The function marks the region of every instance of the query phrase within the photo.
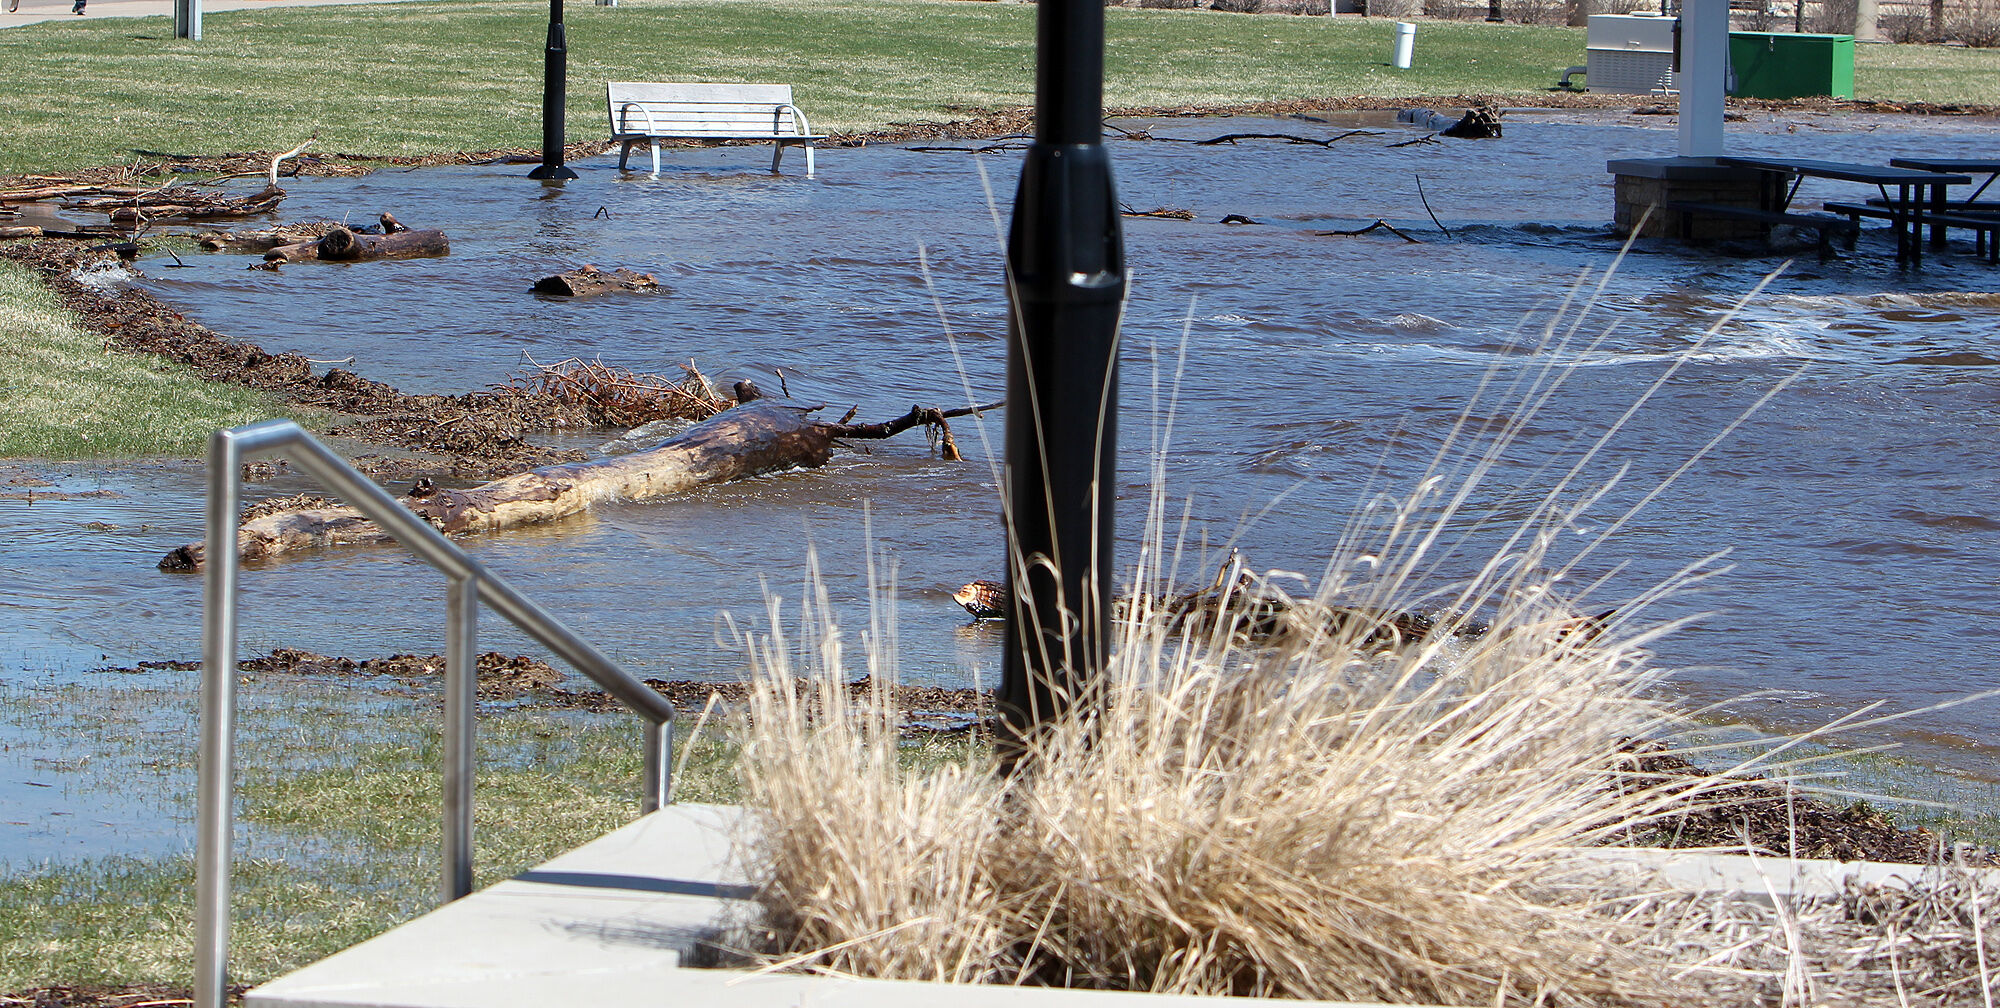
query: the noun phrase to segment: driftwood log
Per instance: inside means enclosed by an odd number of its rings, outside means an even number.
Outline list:
[[[65,209],[107,212],[114,223],[130,225],[149,220],[191,220],[241,217],[266,212],[274,208],[286,195],[284,190],[273,185],[247,196],[237,197],[211,196],[195,192],[190,186],[175,186],[128,197],[68,200],[62,204]]]
[[[449,253],[449,242],[441,230],[405,230],[379,235],[358,233],[345,227],[335,227],[317,240],[273,248],[265,253],[264,259],[271,262],[332,261],[354,262],[441,256]]]
[[[959,410],[913,407],[908,414],[886,422],[859,424],[810,420],[811,409],[761,399],[735,407],[643,451],[599,460],[543,467],[464,490],[425,488],[400,500],[447,534],[498,530],[559,519],[607,501],[639,501],[677,494],[699,486],[736,480],[787,469],[825,465],[840,440],[887,438],[921,425],[939,432],[946,459],[957,456],[949,438],[947,419],[999,408],[999,403]],[[236,547],[246,562],[323,547],[386,542],[390,537],[351,507],[330,507],[282,511],[255,518],[239,526]],[[199,570],[207,546],[196,542],[173,550],[158,565],[165,571]]]
[[[1435,131],[1436,135],[1454,138],[1498,138],[1503,135],[1499,111],[1488,105],[1466,110],[1457,120],[1430,109],[1406,109],[1398,113],[1399,120],[1427,130]]]
[[[0,239],[6,239],[40,237],[44,235],[43,229],[38,226],[26,225],[28,226],[0,226]]]
[[[206,231],[196,234],[195,239],[201,249],[240,252],[263,252],[273,249],[317,240],[339,224],[328,219],[288,223],[275,228]]]
[[[639,273],[624,267],[605,272],[592,264],[580,268],[537,280],[530,289],[532,293],[553,296],[577,297],[619,292],[651,292],[661,288],[656,277],[650,273]]]

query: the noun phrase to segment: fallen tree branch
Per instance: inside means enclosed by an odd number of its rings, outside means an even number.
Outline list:
[[[1182,208],[1161,207],[1144,211],[1136,210],[1128,204],[1120,203],[1121,215],[1128,217],[1181,220],[1193,220],[1196,216],[1193,211]]]
[[[304,152],[311,144],[317,140],[317,132],[299,145],[287,151],[273,156],[269,162],[268,179],[268,188],[275,190],[278,186],[278,166],[282,161],[296,156]]]
[[[1374,223],[1358,229],[1350,230],[1316,230],[1308,233],[1317,236],[1356,236],[1379,230],[1386,230],[1402,238],[1409,243],[1416,244],[1422,242],[1382,220],[1378,219]]]
[[[1260,139],[1277,140],[1293,144],[1329,147],[1336,142],[1355,136],[1380,136],[1376,131],[1353,129],[1329,138],[1314,138],[1290,134],[1264,133],[1236,133],[1203,140],[1186,140],[1179,138],[1156,138],[1177,142],[1187,142],[1202,146],[1225,144],[1233,145],[1242,140],[1255,140]]]
[[[1420,201],[1433,221],[1448,238],[1452,238],[1452,233],[1449,228],[1443,225],[1431,207],[1424,192],[1421,174],[1414,176]]]
[[[883,439],[922,424],[936,430],[948,419],[1000,408],[1001,403],[951,410],[915,407],[905,416],[875,424],[836,424],[811,420],[805,408],[763,400],[741,404],[640,452],[584,462],[548,466],[508,476],[468,490],[417,487],[400,502],[448,534],[494,531],[555,520],[608,501],[641,501],[676,495],[697,487],[796,468],[817,468],[829,461],[839,439]],[[235,544],[240,558],[249,562],[323,547],[388,542],[388,535],[352,507],[311,507],[261,515],[239,525]],[[205,561],[207,544],[195,543],[176,548],[158,563],[164,571],[198,570]]]

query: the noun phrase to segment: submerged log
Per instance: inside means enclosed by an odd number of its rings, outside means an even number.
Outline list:
[[[1442,136],[1454,138],[1472,138],[1476,139],[1499,138],[1503,135],[1499,112],[1488,105],[1476,108],[1467,110],[1459,121],[1441,131]]]
[[[555,520],[607,501],[639,501],[677,494],[702,485],[725,482],[793,468],[824,466],[841,440],[886,438],[919,425],[942,431],[943,443],[950,444],[946,419],[998,408],[1001,404],[951,411],[914,407],[905,416],[875,424],[833,423],[809,419],[811,409],[758,399],[730,409],[643,451],[599,460],[543,467],[464,490],[424,488],[400,501],[448,534],[497,530]],[[283,511],[244,521],[237,534],[238,555],[247,562],[322,547],[387,542],[389,536],[351,507],[333,507]],[[174,549],[158,565],[168,571],[196,570],[205,562],[205,543],[194,543]]]
[[[1503,135],[1499,112],[1488,105],[1466,110],[1457,120],[1430,109],[1403,109],[1398,114],[1399,121],[1411,124],[1423,129],[1435,131],[1436,135],[1454,138],[1497,138]]]
[[[531,292],[544,295],[578,297],[617,292],[646,292],[658,290],[660,286],[655,275],[621,268],[606,272],[593,265],[586,265],[580,268],[540,279],[532,285]]]
[[[443,256],[449,253],[448,239],[441,230],[404,230],[391,234],[374,235],[357,233],[344,227],[335,227],[317,240],[274,248],[266,252],[264,259],[275,262],[294,262],[318,260],[352,262]]]

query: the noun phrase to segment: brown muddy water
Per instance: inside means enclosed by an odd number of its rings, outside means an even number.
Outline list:
[[[1631,470],[1557,550],[1582,549],[1776,383],[1797,380],[1587,558],[1570,583],[1608,607],[1707,555],[1726,552],[1731,570],[1653,612],[1661,619],[1713,612],[1656,649],[1695,703],[1766,692],[1722,711],[1771,728],[1807,728],[1869,703],[1906,711],[2000,687],[2000,294],[2000,276],[1963,246],[1901,271],[1879,232],[1838,262],[1714,253],[1643,242],[1624,258],[1583,326],[1595,345],[1537,350],[1540,331],[1574,283],[1617,259],[1607,158],[1671,153],[1671,120],[1615,115],[1512,115],[1504,139],[1394,148],[1396,126],[1324,148],[1251,141],[1228,147],[1110,138],[1122,198],[1134,208],[1187,207],[1196,219],[1127,221],[1133,293],[1124,331],[1123,555],[1134,558],[1147,502],[1158,492],[1187,509],[1194,542],[1239,544],[1255,566],[1316,571],[1361,503],[1411,487],[1483,381],[1505,386],[1554,363],[1572,367],[1562,396],[1521,435],[1465,521],[1466,548],[1439,561],[1442,575],[1470,571],[1519,512],[1512,488],[1541,486],[1656,380],[1664,387],[1589,470],[1586,482]],[[226,334],[329,361],[412,392],[476,389],[538,361],[580,356],[650,371],[691,359],[723,382],[745,377],[878,420],[923,405],[997,399],[1004,380],[1001,238],[988,193],[1009,201],[1019,152],[929,153],[888,145],[821,151],[818,179],[762,174],[763,148],[669,151],[657,180],[593,158],[562,188],[528,182],[521,166],[441,168],[289,183],[283,217],[397,218],[449,232],[454,252],[437,260],[250,271],[250,256],[196,255],[183,270],[151,257],[137,283]],[[971,625],[948,596],[963,581],[1000,574],[993,421],[956,423],[964,464],[939,463],[916,438],[846,454],[821,471],[788,473],[467,543],[484,561],[644,676],[727,679],[741,668],[728,621],[756,622],[768,591],[794,612],[815,553],[831,599],[855,633],[868,624],[868,545],[891,563],[901,674],[917,684],[992,685],[999,639],[993,625]],[[199,534],[199,467],[165,463],[34,466],[58,490],[110,490],[121,496],[0,505],[0,660],[13,682],[60,686],[96,668],[199,653],[199,579],[154,571],[159,555]],[[245,651],[287,646],[360,657],[439,650],[443,585],[418,561],[389,548],[303,556],[245,576]],[[1988,121],[1758,113],[1731,128],[1734,152],[1876,162],[1898,155],[1991,156],[2000,128]],[[1857,733],[1846,744],[1902,743],[1908,757],[1953,774],[1991,779],[2000,736],[1995,702],[1981,701]],[[665,293],[561,302],[528,294],[533,278],[583,263],[655,272]],[[1243,131],[1329,136],[1352,123],[1174,119],[1119,125],[1192,140]],[[1421,239],[1314,236],[1383,219]],[[488,616],[482,649],[533,650]],[[36,799],[0,786],[0,819],[20,819]],[[1874,194],[1828,182],[1800,195],[1809,202]],[[1163,486],[1148,470],[1173,408]],[[44,850],[0,831],[0,859]],[[250,489],[273,496],[309,488],[283,477]],[[1733,306],[1782,263],[1780,275],[1733,316]],[[58,853],[91,847],[69,834]]]

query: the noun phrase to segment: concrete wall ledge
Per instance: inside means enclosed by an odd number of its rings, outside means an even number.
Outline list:
[[[743,872],[730,861],[733,840],[746,826],[741,808],[683,803],[668,807],[523,874],[438,909],[366,942],[248,992],[247,1008],[545,1008],[550,1005],[637,1006],[729,1005],[738,1008],[937,1008],[1203,1008],[1217,999],[1110,992],[842,979],[703,967],[723,963],[755,913]],[[1735,892],[1760,900],[1839,893],[1847,880],[1904,885],[1924,876],[1919,866],[1606,848],[1607,868],[1659,872],[1669,884],[1699,891]],[[1286,1001],[1285,1005],[1362,1008],[1328,1002]]]
[[[1676,157],[1617,159],[1607,161],[1607,172],[1616,175],[1686,181],[1704,181],[1754,179],[1760,174],[1753,169],[1719,165],[1713,157]]]

